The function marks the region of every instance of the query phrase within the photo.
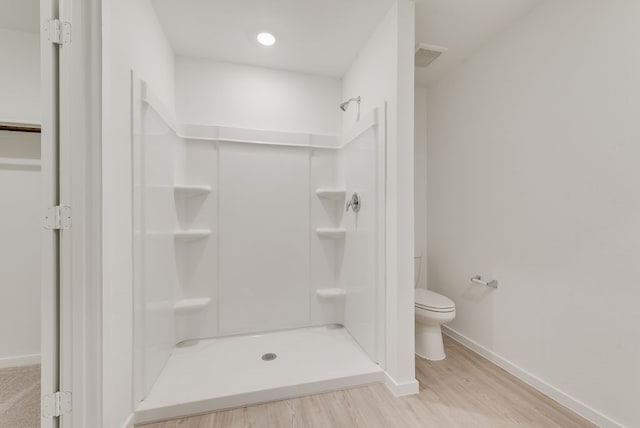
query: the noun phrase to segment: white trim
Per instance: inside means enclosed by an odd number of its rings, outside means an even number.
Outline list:
[[[135,85],[139,84],[141,101],[154,110],[171,129],[176,133],[178,137],[190,140],[202,140],[216,142],[243,143],[310,148],[338,149],[338,136],[295,132],[288,132],[243,128],[237,128],[214,125],[194,124],[184,124],[178,123],[165,107],[145,80],[136,79]]]
[[[17,356],[7,357],[0,358],[0,369],[33,365],[40,364],[41,359],[39,354],[29,354],[25,355],[21,355]]]
[[[54,426],[65,428],[95,427],[102,426],[102,349],[101,228],[102,198],[101,167],[101,97],[102,93],[101,0],[71,0],[53,3],[59,6],[59,19],[72,24],[74,41],[60,48],[59,77],[59,115],[60,153],[59,202],[72,207],[73,223],[71,228],[60,231],[59,286],[60,320],[59,348],[60,356],[60,375],[57,390],[72,392],[72,412],[62,415]]]
[[[569,395],[524,369],[504,358],[450,327],[443,325],[442,332],[457,342],[490,361],[524,382],[530,386],[571,410],[602,428],[624,428],[624,425],[610,418],[577,399]]]
[[[142,286],[138,286],[142,273],[140,268],[143,258],[140,234],[136,234],[134,230],[141,230],[141,222],[144,215],[144,205],[141,192],[141,182],[145,176],[144,163],[140,163],[141,170],[137,175],[135,166],[143,156],[144,148],[142,136],[142,119],[143,103],[142,99],[146,96],[153,96],[153,94],[147,94],[147,85],[137,77],[135,70],[131,70],[131,115],[132,119],[131,126],[132,131],[131,142],[131,205],[132,209],[131,226],[133,234],[132,241],[132,278],[133,314],[132,368],[133,372],[132,381],[132,391],[133,401],[130,408],[135,409],[135,404],[143,400],[149,391],[144,389],[146,374],[144,367],[144,357],[145,349],[143,345],[143,314],[142,307],[138,304],[142,299],[143,293]],[[155,109],[156,112],[167,125],[175,132],[169,113]]]
[[[338,137],[331,135],[312,134],[281,131],[277,131],[243,128],[236,128],[213,125],[204,125],[180,124],[176,133],[179,137],[190,140],[200,140],[216,142],[254,144],[278,146],[307,148],[330,149],[337,149],[341,148],[338,144]]]
[[[376,250],[375,277],[377,291],[375,296],[377,317],[375,321],[376,353],[376,362],[386,371],[388,367],[387,362],[387,334],[388,328],[387,311],[387,291],[389,286],[386,281],[387,269],[387,245],[388,241],[386,217],[387,213],[387,151],[388,137],[387,133],[388,105],[386,100],[377,110],[377,142],[376,167],[378,172],[375,186],[377,198],[375,227],[377,231],[375,245]]]
[[[393,395],[397,397],[411,395],[419,393],[419,382],[415,379],[408,382],[399,383],[394,380],[388,372],[384,372],[385,376],[384,383],[387,388]]]
[[[352,142],[369,129],[378,126],[378,109],[374,109],[358,122],[347,132],[341,136],[294,132],[230,127],[215,125],[191,124],[179,124],[165,107],[149,86],[144,80],[134,79],[136,98],[140,93],[140,100],[155,111],[165,123],[175,132],[178,137],[188,140],[201,140],[219,143],[250,144],[313,149],[338,150]]]

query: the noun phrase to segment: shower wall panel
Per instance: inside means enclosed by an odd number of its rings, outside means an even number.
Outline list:
[[[224,335],[308,326],[310,314],[309,293],[310,282],[309,255],[310,216],[309,185],[309,149],[221,143],[219,147],[219,266],[220,333]]]
[[[311,230],[310,241],[310,267],[311,287],[310,291],[311,313],[311,321],[312,325],[342,324],[344,319],[344,305],[341,299],[328,299],[318,296],[316,289],[337,288],[337,261],[343,243],[339,240],[322,239],[314,232],[318,228],[339,227],[344,209],[344,199],[334,200],[318,197],[315,193],[317,189],[338,189],[343,188],[337,182],[337,168],[338,150],[313,150],[311,154],[310,173]]]
[[[211,190],[197,195],[176,193],[177,230],[208,230],[212,232],[210,236],[196,241],[176,244],[176,262],[178,270],[178,279],[176,292],[178,301],[187,301],[195,299],[209,299],[209,303],[204,307],[192,310],[176,312],[176,342],[193,339],[214,337],[218,335],[218,244],[217,240],[218,220],[218,151],[215,144],[210,141],[184,139],[177,149],[174,157],[175,183],[179,185],[188,185],[209,186]]]
[[[135,321],[134,350],[136,370],[136,399],[141,399],[146,395],[169,357],[175,343],[174,322],[174,290],[176,279],[174,244],[175,205],[173,187],[173,148],[179,139],[154,110],[146,106],[141,106],[139,125],[133,147],[134,163],[133,171],[134,187],[134,263]]]
[[[342,225],[346,230],[343,251],[338,263],[338,275],[340,287],[346,290],[344,317],[344,325],[356,340],[374,361],[380,362],[383,354],[382,348],[381,330],[384,318],[384,210],[385,206],[384,191],[384,126],[385,120],[377,114],[384,114],[384,109],[376,109],[361,121],[371,120],[371,126],[367,127],[340,150],[339,157],[341,179],[347,192],[347,199],[357,192],[361,202],[360,210],[356,213],[352,209],[344,213]]]

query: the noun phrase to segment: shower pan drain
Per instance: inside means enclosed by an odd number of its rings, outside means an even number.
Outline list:
[[[271,361],[276,359],[277,357],[278,356],[274,353],[267,353],[261,356],[262,360],[267,361]]]

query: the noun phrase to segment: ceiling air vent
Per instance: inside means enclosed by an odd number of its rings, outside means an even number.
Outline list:
[[[430,64],[443,53],[448,49],[443,47],[422,43],[416,44],[415,59],[415,67],[426,67]]]

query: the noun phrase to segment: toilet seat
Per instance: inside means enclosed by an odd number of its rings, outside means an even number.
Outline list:
[[[440,294],[425,289],[417,288],[415,290],[415,306],[416,308],[434,312],[446,313],[455,311],[455,303],[450,299]]]

